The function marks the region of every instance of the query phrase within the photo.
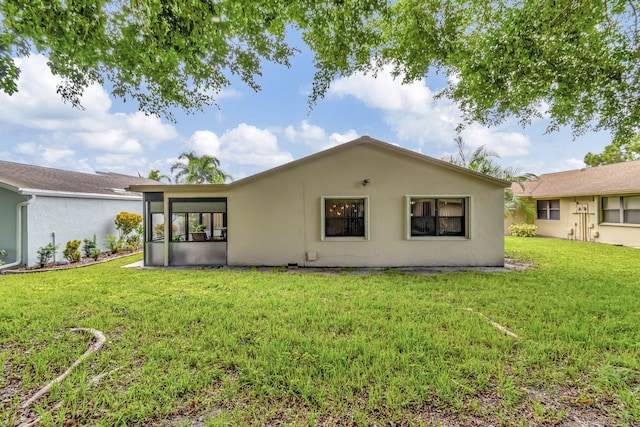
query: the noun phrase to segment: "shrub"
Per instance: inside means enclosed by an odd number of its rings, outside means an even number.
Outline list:
[[[518,223],[516,224],[511,224],[509,227],[509,231],[512,236],[521,237],[535,237],[537,232],[537,226],[533,224]]]
[[[82,256],[79,250],[80,246],[83,243],[79,240],[72,240],[67,242],[66,247],[63,252],[64,257],[71,263],[80,261]]]
[[[54,245],[52,242],[47,245],[42,247],[37,250],[38,258],[38,262],[41,267],[43,267],[47,264],[50,263],[53,258],[58,247],[58,245]]]
[[[120,212],[116,217],[115,222],[116,228],[121,232],[121,238],[128,235],[141,224],[143,219],[141,215],[135,213],[125,212]]]
[[[105,236],[105,247],[113,254],[117,253],[121,249],[126,247],[128,242],[123,238],[119,238],[112,234],[108,234],[110,235]]]
[[[93,239],[89,239],[87,238],[83,239],[84,245],[83,250],[86,257],[90,257],[93,249],[97,248],[97,240],[96,235],[94,232]]]
[[[2,249],[0,249],[0,258],[3,258],[5,255],[6,257],[6,251]],[[5,262],[1,259],[0,260],[0,265],[3,265],[4,263]]]
[[[141,223],[135,228],[135,232],[126,237],[127,243],[132,251],[138,250],[142,245],[144,233],[144,227]]]
[[[97,248],[93,248],[90,253],[89,255],[95,262],[98,259],[102,252],[101,249]]]

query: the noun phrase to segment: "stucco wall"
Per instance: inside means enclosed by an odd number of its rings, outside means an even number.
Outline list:
[[[37,250],[52,241],[52,233],[55,233],[55,241],[59,246],[55,258],[59,260],[63,258],[62,253],[68,241],[78,239],[93,238],[94,233],[96,234],[98,247],[105,251],[104,243],[106,234],[117,234],[114,222],[116,216],[119,212],[124,211],[142,214],[142,200],[97,199],[37,196],[35,201],[29,205],[27,219],[29,230],[27,248],[27,265],[33,265],[37,263]]]
[[[233,193],[228,202],[228,219],[229,233],[228,264],[249,265],[286,265],[290,263],[309,266],[439,266],[452,265],[485,266],[503,265],[504,254],[503,239],[503,189],[495,184],[416,159],[370,146],[359,146],[287,170],[283,173],[270,175],[233,189]],[[406,240],[407,213],[405,195],[456,196],[469,198],[469,238],[453,237],[435,237],[422,240]],[[321,241],[321,196],[367,196],[370,204],[370,235],[368,240],[344,238]],[[317,255],[317,261],[308,260],[308,253]],[[367,178],[372,181],[365,188],[360,184]]]
[[[6,250],[7,254],[4,259],[5,263],[13,263],[16,259],[16,225],[17,221],[16,214],[16,207],[18,203],[26,201],[29,197],[19,195],[15,192],[0,188],[0,249]],[[23,212],[23,222],[25,217]],[[23,228],[24,230],[24,221]]]

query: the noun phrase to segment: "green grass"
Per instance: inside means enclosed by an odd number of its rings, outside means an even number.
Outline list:
[[[384,273],[326,275],[295,273],[221,270],[143,270],[118,268],[140,256],[74,270],[0,276],[0,376],[0,424],[13,426],[22,414],[19,404],[65,370],[90,345],[91,335],[69,331],[73,326],[100,329],[108,339],[104,347],[80,365],[33,408],[43,425],[60,426],[69,417],[81,425],[158,425],[167,420],[176,426],[201,425],[381,425],[385,424],[436,425],[477,421],[499,425],[535,425],[594,420],[603,424],[638,425],[640,418],[640,252],[636,249],[547,239],[506,238],[506,252],[511,257],[535,263],[534,269],[505,273],[453,273],[427,276],[404,274],[391,270]],[[479,312],[520,336],[515,339],[494,328]],[[97,385],[88,384],[92,376],[108,373]]]

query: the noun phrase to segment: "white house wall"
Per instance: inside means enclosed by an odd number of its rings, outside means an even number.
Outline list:
[[[68,241],[75,240],[92,239],[95,232],[97,239],[97,246],[104,251],[105,238],[106,234],[118,234],[114,222],[116,215],[123,211],[142,214],[142,200],[127,200],[37,196],[35,200],[28,207],[27,222],[28,226],[27,265],[37,265],[37,250],[53,241],[52,233],[55,233],[55,240],[58,247],[56,254],[56,260],[63,259],[62,253]]]

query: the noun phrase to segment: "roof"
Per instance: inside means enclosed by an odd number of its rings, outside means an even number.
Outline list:
[[[227,190],[237,186],[244,185],[274,174],[280,173],[306,164],[319,159],[331,156],[337,153],[348,150],[357,146],[368,146],[398,154],[424,162],[428,164],[448,169],[483,180],[504,188],[510,186],[509,182],[487,175],[441,160],[437,159],[391,144],[367,136],[363,136],[356,139],[285,164],[247,177],[228,184],[211,184],[171,185],[172,189],[183,190],[210,190],[214,188],[221,190]],[[135,185],[131,187],[135,191],[145,192],[162,191],[157,185],[150,186],[142,185]]]
[[[542,198],[603,195],[613,195],[636,194],[640,193],[640,160],[600,166],[540,175],[534,180],[523,182],[524,188],[517,184],[512,184],[512,189],[516,195],[525,196],[538,199]]]
[[[139,198],[140,194],[124,190],[132,184],[157,184],[157,182],[149,179],[114,173],[100,172],[93,174],[77,172],[4,161],[0,161],[0,186],[25,195],[43,195],[76,196],[115,198]]]

